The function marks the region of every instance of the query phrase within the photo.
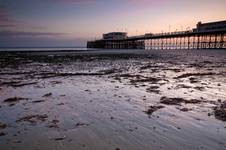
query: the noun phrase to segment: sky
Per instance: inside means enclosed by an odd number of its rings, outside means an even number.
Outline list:
[[[84,47],[87,41],[101,38],[102,34],[104,33],[116,31],[128,32],[129,36],[139,35],[147,33],[156,33],[190,29],[194,28],[198,21],[206,22],[226,20],[226,0],[0,0],[0,47],[59,47],[69,47],[73,46]]]

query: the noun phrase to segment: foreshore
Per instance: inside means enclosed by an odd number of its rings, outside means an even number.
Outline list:
[[[17,149],[22,150],[27,149],[31,150],[42,149],[61,149],[69,150],[76,149],[99,150],[103,149],[118,150],[147,150],[151,149],[160,150],[174,149],[179,150],[201,149],[210,150],[221,150],[226,148],[226,78],[226,50],[96,50],[94,51],[66,51],[0,52],[0,147],[5,150]]]

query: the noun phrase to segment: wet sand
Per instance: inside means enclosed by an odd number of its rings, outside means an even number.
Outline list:
[[[171,149],[178,150],[222,150],[226,148],[226,50],[220,50],[126,50],[98,50],[100,51],[58,52],[32,52],[0,53],[0,148],[6,150],[44,150],[58,149],[63,150],[151,150],[167,150]]]

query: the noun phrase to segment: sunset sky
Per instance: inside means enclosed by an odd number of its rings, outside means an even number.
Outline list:
[[[196,23],[199,21],[205,22],[212,21],[226,20],[226,0],[0,0],[0,47],[18,47],[67,46],[85,46],[87,40],[92,40],[96,38],[100,38],[103,33],[114,31],[125,31],[132,35],[143,34],[149,32],[155,33],[172,31],[195,27]]]

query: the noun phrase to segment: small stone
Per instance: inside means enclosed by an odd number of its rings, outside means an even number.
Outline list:
[[[5,136],[6,134],[7,133],[1,132],[0,131],[0,136]]]
[[[47,97],[52,96],[52,93],[48,93],[42,96],[43,97]]]

